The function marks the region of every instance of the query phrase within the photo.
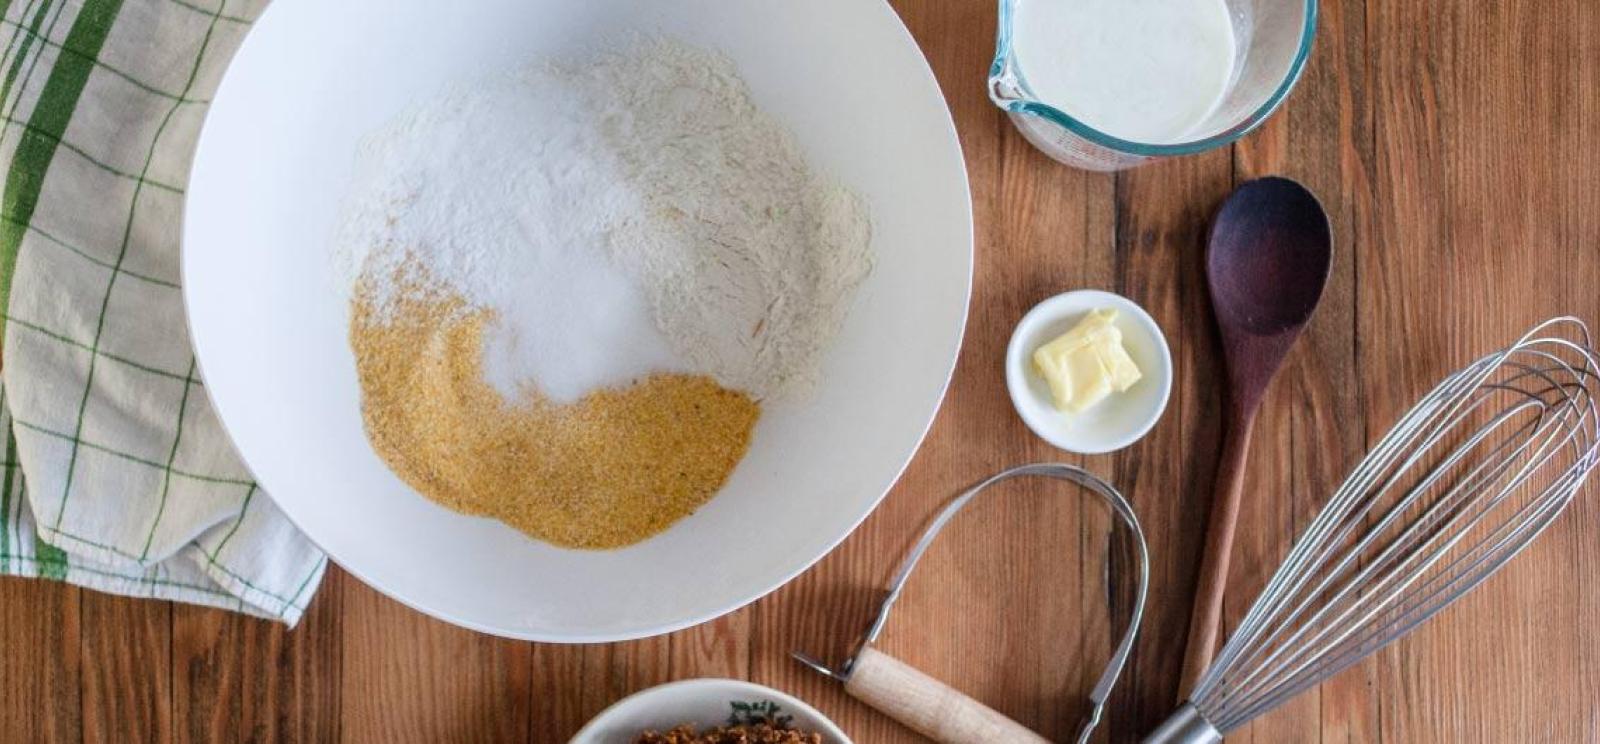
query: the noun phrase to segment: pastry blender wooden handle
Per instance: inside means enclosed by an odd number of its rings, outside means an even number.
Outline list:
[[[1049,744],[1046,739],[993,709],[898,660],[871,648],[866,648],[857,659],[844,688],[849,694],[923,735],[942,744],[993,744],[997,742],[1020,744]]]

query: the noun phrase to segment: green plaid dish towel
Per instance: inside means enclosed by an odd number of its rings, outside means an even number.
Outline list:
[[[296,623],[321,579],[327,558],[291,525],[257,486],[222,430],[195,367],[179,282],[179,243],[185,184],[202,120],[227,62],[267,0],[0,0],[0,108],[0,163],[6,176],[0,195],[0,308],[4,308],[0,363],[0,428],[5,439],[0,501],[0,573],[58,579],[103,591],[212,605]]]

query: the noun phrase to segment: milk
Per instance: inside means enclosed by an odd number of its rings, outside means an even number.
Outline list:
[[[1037,98],[1090,126],[1121,139],[1150,144],[1167,144],[1195,139],[1208,133],[1197,131],[1226,93],[1235,63],[1235,37],[1224,0],[1019,0],[1013,23],[1013,48],[1024,79]]]

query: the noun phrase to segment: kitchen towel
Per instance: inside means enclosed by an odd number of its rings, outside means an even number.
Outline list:
[[[0,573],[51,578],[119,594],[164,598],[234,609],[295,624],[323,576],[327,558],[290,524],[255,483],[221,428],[199,377],[186,328],[180,281],[179,244],[185,184],[203,117],[227,63],[267,0],[0,0],[0,121],[0,166],[6,176],[0,196],[0,317],[0,424],[5,440],[0,502]]]

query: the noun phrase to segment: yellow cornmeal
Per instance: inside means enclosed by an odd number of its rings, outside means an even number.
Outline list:
[[[460,512],[496,518],[535,538],[574,548],[612,548],[632,544],[659,532],[704,504],[722,485],[746,451],[760,408],[748,395],[721,387],[707,376],[656,374],[624,388],[595,390],[571,405],[559,405],[530,390],[512,404],[485,380],[481,364],[485,327],[495,319],[491,311],[472,308],[460,296],[412,280],[380,309],[367,281],[358,285],[352,309],[351,341],[356,357],[366,431],[376,451],[401,478],[426,497]]]

